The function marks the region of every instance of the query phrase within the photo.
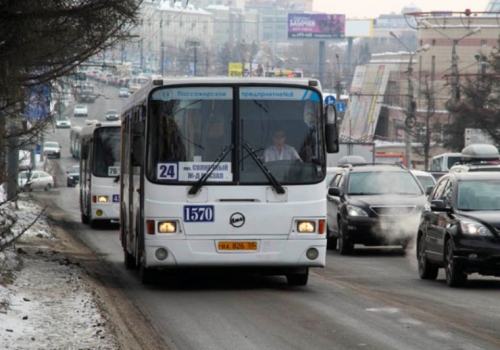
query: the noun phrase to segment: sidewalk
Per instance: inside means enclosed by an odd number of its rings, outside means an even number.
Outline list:
[[[42,214],[33,226],[27,230],[14,244],[0,252],[0,349],[54,349],[58,350],[79,349],[119,349],[118,342],[108,330],[108,323],[102,314],[98,298],[88,282],[86,274],[79,264],[72,261],[65,255],[65,249],[57,235],[57,227],[52,225],[46,215]],[[30,199],[29,194],[21,194],[21,198],[18,202],[19,210],[4,206],[0,207],[0,227],[5,224],[6,213],[17,215],[18,221],[13,231],[16,235],[37,217],[41,209]],[[0,186],[0,200],[5,195]]]

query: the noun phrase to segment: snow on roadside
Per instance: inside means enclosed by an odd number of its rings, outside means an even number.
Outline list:
[[[0,349],[117,349],[113,336],[105,331],[106,320],[101,315],[97,298],[87,288],[83,279],[84,273],[80,266],[51,248],[50,241],[57,239],[45,215],[43,213],[34,225],[26,231],[16,244],[0,252]],[[26,193],[18,202],[19,210],[11,210],[19,219],[14,231],[19,230],[27,226],[40,213],[40,208],[30,200]],[[2,194],[0,189],[0,200]]]

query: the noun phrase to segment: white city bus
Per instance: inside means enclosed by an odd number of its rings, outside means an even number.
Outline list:
[[[120,237],[124,252],[125,266],[130,269],[139,267],[142,283],[150,283],[156,269],[176,269],[186,267],[247,267],[266,274],[285,275],[290,285],[306,285],[310,267],[324,267],[326,252],[326,196],[325,192],[326,152],[338,152],[335,109],[333,105],[323,106],[321,88],[318,80],[269,78],[184,78],[178,79],[155,79],[128,100],[122,117]],[[264,162],[264,150],[273,144],[273,134],[277,129],[286,134],[286,143],[296,149],[300,159]]]
[[[120,122],[97,122],[83,127],[81,134],[80,169],[80,200],[81,219],[83,223],[90,224],[93,229],[101,222],[118,222],[119,218],[119,204],[120,200],[118,179],[120,166]]]

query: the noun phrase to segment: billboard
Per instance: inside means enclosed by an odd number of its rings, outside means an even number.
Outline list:
[[[465,129],[464,138],[465,138],[464,147],[475,144],[495,144],[495,142],[491,136],[485,131],[480,129],[468,128]]]
[[[341,14],[324,14],[290,13],[288,15],[287,30],[289,39],[336,39],[345,37],[345,15]]]
[[[352,37],[356,38],[360,37],[369,38],[373,37],[373,30],[374,32],[373,24],[373,20],[346,20],[345,31],[345,37]]]

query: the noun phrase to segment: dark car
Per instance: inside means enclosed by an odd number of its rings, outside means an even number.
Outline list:
[[[355,244],[362,244],[368,246],[401,245],[404,249],[415,239],[423,208],[426,202],[426,196],[423,189],[413,174],[401,164],[349,164],[343,166],[330,182],[327,198],[327,249],[335,249],[338,243],[340,253],[344,255],[352,253]]]
[[[77,183],[78,185],[80,178],[80,168],[78,165],[74,165],[76,166],[72,166],[66,173],[67,173],[67,187],[72,187],[76,186]]]
[[[500,195],[500,173],[494,172],[454,172],[443,176],[436,184],[429,197],[418,232],[417,250],[418,268],[420,279],[437,279],[439,267],[445,269],[447,284],[452,287],[462,286],[466,281],[469,274],[476,273],[483,275],[500,277]]]
[[[119,114],[117,110],[113,109],[112,110],[108,110],[106,113],[106,121],[114,121],[119,120]]]

